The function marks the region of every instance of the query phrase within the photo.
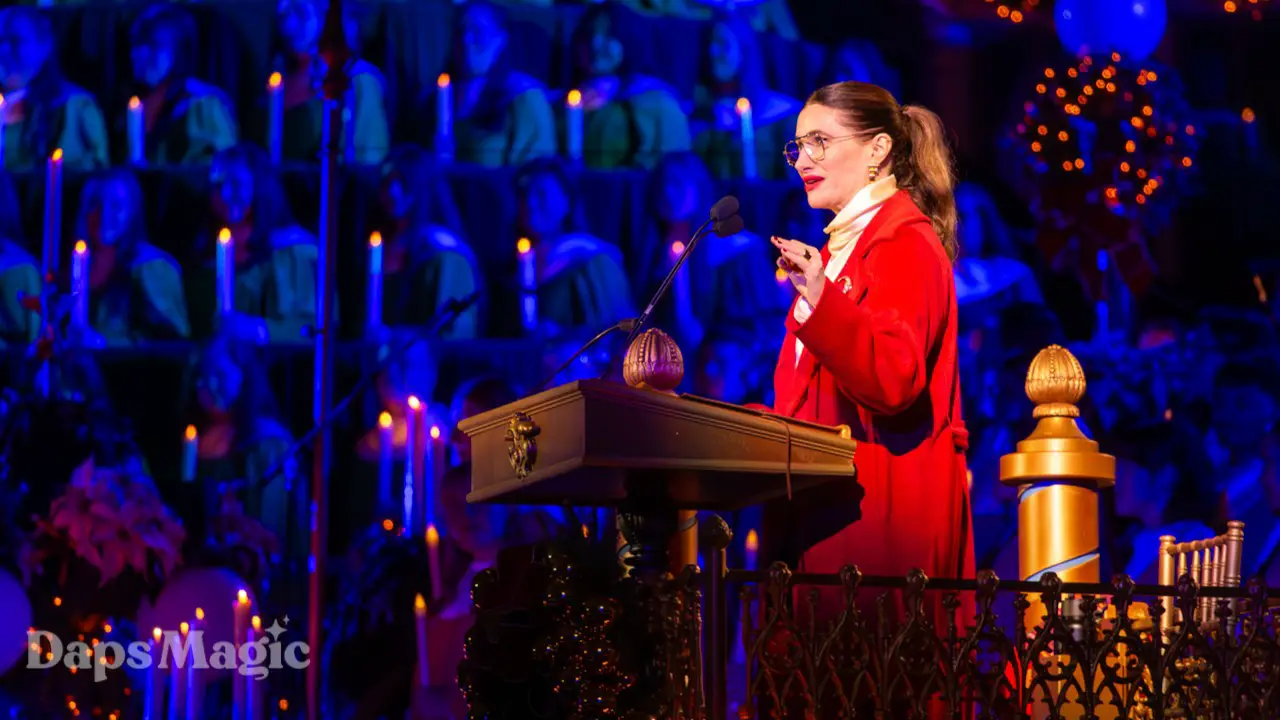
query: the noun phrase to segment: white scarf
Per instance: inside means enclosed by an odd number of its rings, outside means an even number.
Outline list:
[[[884,203],[898,191],[894,175],[889,175],[863,187],[823,230],[828,236],[827,247],[831,258],[825,267],[824,276],[833,283],[839,276],[856,246],[861,235]],[[794,317],[801,325],[812,315],[812,307],[802,296],[795,305]],[[802,342],[797,338],[795,352],[797,366],[804,349]]]

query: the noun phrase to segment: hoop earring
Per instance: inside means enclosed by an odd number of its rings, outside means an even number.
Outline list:
[[[868,182],[875,182],[877,179],[879,171],[879,164],[868,164]]]

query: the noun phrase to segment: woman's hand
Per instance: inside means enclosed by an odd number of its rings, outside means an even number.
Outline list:
[[[819,249],[802,243],[773,236],[770,241],[782,253],[777,263],[779,268],[787,272],[789,278],[801,296],[813,307],[817,307],[825,282],[824,269]]]

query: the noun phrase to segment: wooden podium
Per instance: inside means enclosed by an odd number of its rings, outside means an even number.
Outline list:
[[[683,370],[678,348],[661,331],[649,330],[629,350],[623,373],[635,388],[605,381],[582,380],[554,388],[458,423],[472,442],[472,481],[468,502],[614,508],[631,550],[631,573],[621,574],[614,553],[566,550],[571,557],[545,561],[555,587],[554,603],[565,604],[575,583],[584,588],[577,610],[553,613],[563,627],[548,630],[556,645],[578,649],[550,655],[576,680],[553,684],[565,698],[564,717],[701,717],[702,670],[700,592],[696,568],[673,578],[667,554],[682,510],[731,510],[765,502],[767,514],[783,518],[776,532],[812,543],[857,520],[862,490],[856,481],[852,461],[856,445],[846,428],[824,427],[724,403],[670,393]],[[505,717],[491,709],[499,694],[507,699],[512,691],[498,682],[478,682],[476,674],[463,683],[492,717]],[[477,579],[477,593],[492,598],[497,579]],[[707,663],[723,662],[722,648],[713,648]],[[583,580],[584,566],[593,564],[594,581]],[[681,670],[672,666],[678,656],[690,661]],[[601,591],[601,577],[616,575]],[[616,539],[605,536],[597,544],[607,546]],[[473,674],[481,672],[469,654]],[[582,546],[580,538],[566,547]]]

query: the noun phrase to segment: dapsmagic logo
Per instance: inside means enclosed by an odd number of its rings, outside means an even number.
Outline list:
[[[27,669],[48,669],[61,664],[79,671],[92,671],[95,683],[106,680],[108,672],[127,666],[135,671],[157,667],[167,669],[171,667],[235,671],[247,677],[263,679],[272,672],[285,669],[302,670],[310,665],[310,646],[304,641],[283,642],[280,637],[285,634],[288,618],[283,625],[278,620],[264,630],[259,639],[237,645],[229,641],[216,641],[209,649],[205,646],[203,630],[157,632],[151,641],[133,641],[126,645],[112,640],[100,641],[92,644],[79,640],[64,643],[56,634],[46,631],[28,632]]]

